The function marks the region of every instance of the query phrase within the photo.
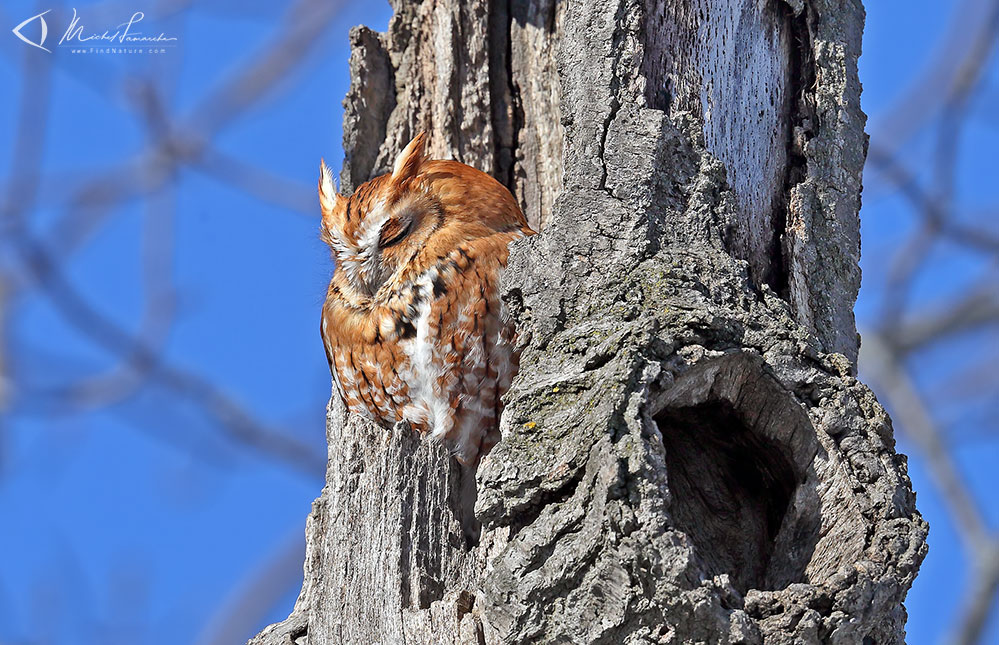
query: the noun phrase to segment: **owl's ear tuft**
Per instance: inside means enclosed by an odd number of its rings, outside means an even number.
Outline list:
[[[338,193],[334,184],[332,172],[321,158],[320,167],[320,174],[318,186],[319,198],[324,219],[330,217],[332,213],[341,202],[345,200],[344,196]]]
[[[412,177],[418,174],[422,165],[426,160],[426,144],[427,136],[425,132],[422,132],[417,135],[412,140],[398,156],[395,161],[393,169],[392,178],[393,182],[399,182]]]

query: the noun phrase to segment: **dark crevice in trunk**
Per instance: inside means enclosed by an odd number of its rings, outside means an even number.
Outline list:
[[[810,11],[803,11],[795,15],[791,7],[784,5],[778,5],[790,27],[791,36],[789,81],[787,95],[789,117],[786,135],[788,155],[781,198],[775,201],[772,216],[773,238],[770,245],[770,270],[767,277],[768,284],[783,299],[790,300],[790,254],[787,248],[786,236],[791,195],[793,188],[807,178],[807,161],[804,150],[807,140],[813,137],[815,113],[811,92],[815,82],[815,71],[808,20]]]
[[[494,0],[489,11],[489,62],[491,113],[492,124],[495,138],[494,177],[506,186],[516,195],[514,178],[518,133],[521,125],[517,123],[515,103],[516,86],[513,81],[511,29],[513,19],[511,13],[512,0]]]
[[[750,588],[766,589],[765,580],[776,539],[798,481],[791,460],[780,446],[750,429],[731,405],[719,400],[688,408],[667,409],[655,418],[664,442],[669,485],[674,494],[672,511],[678,526],[692,539],[711,574],[729,573],[735,587],[743,594]]]

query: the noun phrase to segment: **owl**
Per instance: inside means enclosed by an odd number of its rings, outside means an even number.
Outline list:
[[[498,421],[502,407],[501,396],[508,390],[520,358],[514,346],[514,331],[498,296],[499,272],[506,266],[509,242],[533,234],[512,194],[491,176],[459,162],[426,159],[426,134],[417,135],[396,158],[392,172],[363,183],[349,198],[336,193],[329,167],[320,163],[319,197],[322,213],[321,236],[332,250],[336,266],[322,311],[321,332],[336,389],[348,409],[386,426],[406,420],[414,430],[448,441],[461,464],[472,464],[498,440]]]

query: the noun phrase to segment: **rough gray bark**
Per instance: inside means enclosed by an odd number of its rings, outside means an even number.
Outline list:
[[[328,481],[309,518],[305,584],[290,619],[266,629],[251,643],[895,643],[904,640],[904,598],[925,552],[926,525],[915,509],[904,457],[895,453],[890,420],[869,389],[854,378],[858,342],[851,313],[858,285],[860,175],[866,146],[856,68],[863,18],[861,4],[847,0],[752,2],[729,0],[497,0],[398,2],[387,34],[353,30],[352,85],[346,101],[344,190],[386,169],[395,153],[420,129],[431,133],[433,155],[458,159],[491,172],[512,188],[541,234],[514,244],[503,295],[517,322],[525,353],[501,423],[502,439],[477,472],[479,541],[468,543],[457,520],[461,475],[442,446],[420,440],[404,427],[383,430],[346,414],[334,399],[328,415]]]

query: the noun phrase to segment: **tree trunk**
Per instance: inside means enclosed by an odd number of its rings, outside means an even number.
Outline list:
[[[479,538],[470,542],[460,527],[462,474],[442,446],[416,437],[404,427],[386,431],[345,413],[335,396],[329,407],[327,484],[309,516],[304,586],[292,615],[250,641],[258,645],[285,643],[896,643],[904,641],[904,598],[926,549],[927,526],[915,509],[904,457],[895,452],[890,420],[869,389],[855,379],[858,342],[852,311],[859,284],[859,202],[866,141],[857,69],[864,9],[852,0],[469,0],[396,1],[388,34],[355,28],[345,123],[344,191],[386,170],[395,154],[421,129],[430,133],[432,157],[456,159],[490,172],[511,187],[539,235],[513,244],[502,296],[518,324],[522,371],[508,393],[499,442],[477,472]]]

